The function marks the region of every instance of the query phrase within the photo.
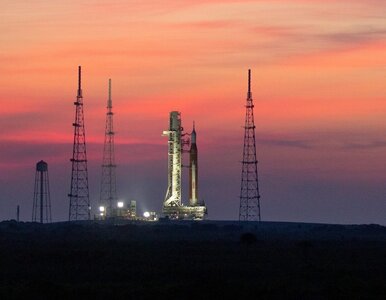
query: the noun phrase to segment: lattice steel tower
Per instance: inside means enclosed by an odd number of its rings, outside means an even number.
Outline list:
[[[239,220],[242,221],[261,221],[260,208],[260,198],[258,181],[257,164],[256,152],[255,131],[253,108],[254,108],[251,90],[251,70],[248,70],[248,90],[246,107],[244,139],[243,156],[242,164],[241,185],[240,197]]]
[[[78,88],[76,101],[74,104],[76,109],[75,116],[75,122],[73,123],[74,129],[73,155],[71,160],[72,164],[71,191],[68,195],[70,198],[69,219],[70,221],[83,220],[90,220],[90,206],[89,193],[88,180],[87,157],[86,152],[85,129],[84,123],[83,102],[81,83],[81,66],[78,67]]]
[[[103,156],[102,171],[101,183],[100,198],[100,202],[106,209],[106,216],[109,217],[113,216],[113,204],[117,201],[116,184],[116,169],[114,149],[114,141],[113,118],[112,106],[111,89],[111,79],[109,79],[109,89],[107,105],[105,135]]]
[[[34,194],[32,216],[32,222],[48,223],[52,223],[51,212],[51,206],[49,185],[48,170],[48,164],[43,161],[39,161],[36,165],[35,183],[34,190]]]

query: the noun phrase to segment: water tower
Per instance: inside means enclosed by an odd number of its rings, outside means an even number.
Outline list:
[[[33,222],[48,223],[52,222],[51,213],[51,207],[49,187],[48,170],[48,164],[42,160],[36,164],[36,168],[35,183],[33,204],[32,219]]]

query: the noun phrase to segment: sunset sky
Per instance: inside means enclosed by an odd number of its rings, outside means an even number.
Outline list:
[[[238,215],[245,104],[248,68],[252,68],[252,93],[255,105],[256,136],[262,219],[268,221],[322,222],[335,223],[386,223],[386,0],[276,0],[254,1],[232,0],[166,0],[162,1],[94,0],[0,0],[0,98],[1,104],[0,143],[0,220],[15,218],[17,204],[21,205],[21,220],[31,221],[35,168],[36,162],[42,159],[48,162],[53,216],[54,221],[67,220],[68,216],[73,132],[74,106],[77,84],[77,66],[82,65],[87,148],[89,163],[90,197],[93,207],[98,205],[108,81],[112,77],[117,171],[117,186],[120,199],[137,200],[139,209],[160,211],[167,186],[167,140],[160,134],[167,128],[169,111],[180,110],[184,128],[189,133],[195,120],[199,155],[199,194],[207,203],[210,219],[237,219]],[[185,179],[183,201],[187,203],[187,183]]]

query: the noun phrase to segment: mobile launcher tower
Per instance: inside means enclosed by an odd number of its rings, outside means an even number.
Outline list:
[[[203,220],[207,213],[207,209],[204,202],[198,198],[198,169],[197,158],[198,154],[196,142],[196,134],[194,125],[190,140],[184,137],[189,134],[183,133],[183,129],[181,125],[181,114],[177,111],[172,111],[170,114],[169,130],[163,131],[163,135],[168,137],[168,186],[164,202],[163,203],[163,214],[171,219],[184,219]],[[182,158],[182,154],[187,151],[190,157],[189,172],[189,189],[189,205],[183,205],[181,197]],[[190,144],[190,150],[183,150],[184,147],[189,147]]]

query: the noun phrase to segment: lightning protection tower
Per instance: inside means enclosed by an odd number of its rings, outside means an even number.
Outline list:
[[[81,66],[78,67],[78,88],[76,101],[74,103],[76,111],[75,112],[75,122],[73,123],[74,131],[73,151],[73,155],[71,160],[72,164],[71,191],[68,195],[70,199],[69,217],[69,221],[84,220],[90,220],[90,208],[89,193],[88,180],[87,157],[86,152],[85,129],[84,123],[83,102],[81,83]]]
[[[114,146],[113,114],[112,109],[111,86],[111,79],[109,79],[109,89],[107,105],[106,121],[105,132],[104,149],[103,153],[102,174],[101,181],[100,200],[100,204],[104,206],[106,210],[106,217],[113,217],[113,203],[115,203],[117,199],[116,188],[116,173],[115,171],[116,167],[115,163]]]
[[[36,166],[35,182],[34,191],[33,207],[32,216],[32,222],[48,223],[52,223],[51,212],[51,207],[49,186],[48,169],[48,164],[42,160],[37,163]]]
[[[257,164],[256,152],[255,131],[253,108],[254,108],[251,90],[251,70],[248,70],[248,89],[246,107],[244,139],[241,181],[239,216],[240,221],[261,221],[260,208],[260,198],[258,181]]]

